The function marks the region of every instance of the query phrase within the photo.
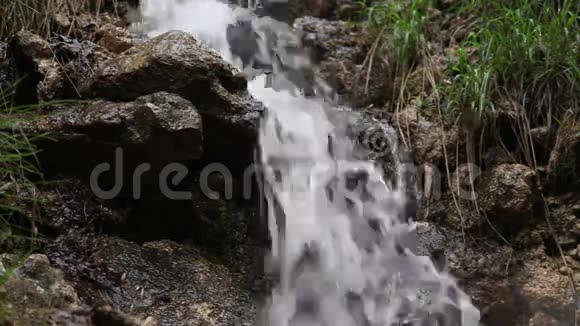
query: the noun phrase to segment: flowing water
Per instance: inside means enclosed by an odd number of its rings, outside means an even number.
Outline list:
[[[316,326],[478,325],[479,312],[446,272],[437,270],[428,257],[415,255],[413,248],[414,224],[405,218],[405,189],[403,173],[398,173],[398,180],[386,180],[377,165],[361,156],[360,146],[349,135],[348,110],[337,110],[327,98],[300,96],[287,71],[273,64],[274,87],[266,88],[267,77],[259,72],[246,71],[253,77],[249,83],[249,92],[268,108],[261,123],[259,143],[269,209],[269,224],[272,241],[271,258],[279,275],[279,281],[270,298],[261,323],[274,326]],[[299,43],[286,25],[267,18],[252,17],[250,11],[214,0],[143,0],[141,11],[148,36],[155,36],[170,30],[184,30],[192,33],[201,41],[221,54],[224,59],[238,66],[243,62],[229,51],[227,27],[242,17],[249,17],[254,30],[262,36],[253,59],[260,62],[273,63],[271,35],[275,35],[278,42]],[[298,69],[310,65],[305,55],[281,53],[285,66]],[[389,126],[383,126],[382,130],[396,161],[398,156],[395,133]],[[276,51],[283,52],[285,48],[279,47]],[[319,89],[326,89],[319,81]]]

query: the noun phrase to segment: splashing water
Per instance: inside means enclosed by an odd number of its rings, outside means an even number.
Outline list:
[[[414,255],[413,247],[414,224],[407,221],[404,209],[406,199],[403,174],[400,170],[396,181],[388,182],[374,162],[363,159],[349,129],[347,110],[338,110],[320,98],[306,98],[292,93],[284,73],[274,68],[274,75],[285,87],[264,88],[266,76],[260,74],[249,82],[248,91],[268,108],[260,129],[260,149],[269,209],[269,224],[272,241],[271,256],[278,266],[279,282],[270,299],[264,319],[264,324],[276,326],[335,326],[455,325],[478,326],[479,313],[449,275],[436,269],[428,257]],[[296,40],[287,26],[268,18],[252,17],[250,11],[215,0],[144,0],[142,4],[142,18],[150,37],[172,30],[189,31],[205,44],[220,53],[225,60],[239,66],[241,62],[231,53],[226,36],[226,27],[242,17],[251,17],[254,30],[264,36],[266,32],[275,33],[278,39]],[[254,59],[273,63],[267,37],[262,37]],[[398,156],[395,132],[387,126],[382,128],[395,160]],[[285,57],[286,64],[298,68],[310,65],[305,54]]]

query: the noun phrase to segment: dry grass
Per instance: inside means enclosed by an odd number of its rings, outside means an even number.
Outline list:
[[[103,11],[107,5],[112,5],[115,9],[117,6],[117,0],[0,0],[0,39],[5,39],[10,37],[20,30],[29,30],[45,38],[49,38],[53,33],[68,34],[75,28],[83,26],[77,26],[79,22],[78,18],[80,14],[84,14],[97,15]]]

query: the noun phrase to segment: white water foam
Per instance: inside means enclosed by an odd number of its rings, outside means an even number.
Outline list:
[[[407,240],[414,235],[414,225],[404,218],[405,197],[402,177],[395,183],[386,180],[377,165],[357,156],[357,143],[347,136],[347,122],[332,117],[332,106],[320,99],[297,96],[288,91],[278,91],[264,87],[265,77],[259,76],[249,82],[248,91],[268,108],[260,129],[261,162],[264,168],[266,193],[269,204],[269,224],[272,241],[271,256],[278,266],[280,280],[269,301],[263,323],[273,326],[335,326],[454,325],[474,326],[478,324],[479,312],[447,273],[437,270],[429,258],[415,255]],[[240,17],[250,15],[249,11],[215,0],[142,0],[142,14],[149,37],[173,30],[183,30],[192,33],[201,41],[221,54],[224,59],[236,65],[241,64],[230,52],[226,36],[226,27]],[[292,37],[289,28],[267,18],[254,18],[252,24],[256,30],[270,29],[280,36]],[[387,126],[384,131],[393,151],[397,150],[395,133]],[[298,57],[293,66],[308,65],[307,57]],[[264,47],[259,54],[264,58]]]

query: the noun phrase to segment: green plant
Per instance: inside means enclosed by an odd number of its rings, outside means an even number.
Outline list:
[[[578,11],[574,2],[564,0],[559,7],[548,0],[540,4],[530,1],[516,1],[514,6],[506,6],[494,1],[493,16],[484,17],[476,28],[477,32],[472,32],[459,50],[457,59],[451,63],[447,72],[453,82],[447,93],[452,108],[473,110],[481,116],[487,113],[493,113],[494,106],[493,102],[501,98],[508,98],[510,103],[517,103],[534,124],[547,121],[570,100],[577,102],[580,89],[580,60],[577,54],[580,43],[580,32]],[[468,54],[469,50],[474,51],[472,56]]]
[[[385,1],[375,2],[369,6],[361,5],[366,14],[369,31],[379,39],[379,44],[378,49],[385,58],[396,65],[400,71],[409,70],[421,51],[426,45],[426,38],[424,33],[424,29],[429,17],[430,0],[414,0],[409,2]]]
[[[457,53],[458,57],[456,62],[451,63],[448,69],[448,73],[452,74],[451,82],[451,86],[448,91],[447,98],[449,99],[448,106],[451,110],[459,109],[467,109],[480,115],[489,111],[494,111],[494,104],[490,97],[493,72],[491,67],[487,64],[481,63],[476,65],[471,58],[470,52],[470,48],[463,46],[458,49]]]
[[[32,180],[41,176],[36,155],[38,151],[34,144],[37,139],[45,137],[41,135],[31,135],[18,128],[18,118],[22,115],[30,115],[35,110],[35,106],[25,106],[15,107],[8,101],[10,90],[4,91],[0,90],[0,94],[6,94],[0,106],[0,247],[14,240],[24,240],[36,235],[35,216],[30,216],[30,208],[34,201],[34,184]],[[24,223],[18,223],[24,215],[28,220]]]

